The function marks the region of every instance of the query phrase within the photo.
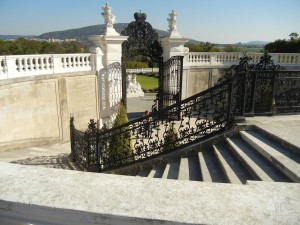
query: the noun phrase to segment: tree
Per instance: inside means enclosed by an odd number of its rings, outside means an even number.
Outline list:
[[[12,41],[10,41],[0,40],[0,55],[13,55],[36,54],[53,54],[76,53],[80,53],[89,52],[88,47],[88,46],[82,44],[82,43],[75,41],[58,43],[60,42],[52,42],[32,40],[27,39],[23,38],[19,38],[19,39]]]
[[[220,49],[216,47],[216,44],[208,42],[202,42],[198,44],[186,44],[186,47],[188,47],[190,52],[219,52],[220,50]]]
[[[292,32],[294,33],[292,33],[288,36],[290,36],[290,41],[294,42],[292,41],[298,41],[299,40],[299,36],[298,33]]]
[[[108,164],[111,168],[111,166],[119,165],[119,164],[131,162],[133,160],[132,156],[133,150],[131,135],[131,132],[128,127],[124,126],[123,127],[117,130],[113,131],[112,132],[110,139],[109,144],[107,155],[108,159]],[[118,110],[116,118],[114,122],[113,127],[114,128],[118,127],[126,123],[128,123],[128,119],[126,109],[123,103],[121,102]]]
[[[292,32],[294,33],[289,34],[290,38],[289,40],[283,39],[279,39],[267,44],[264,49],[269,52],[276,53],[300,53],[300,39],[298,33]]]

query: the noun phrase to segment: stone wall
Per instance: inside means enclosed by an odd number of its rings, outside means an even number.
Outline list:
[[[41,145],[57,142],[65,142],[69,140],[69,119],[71,113],[75,118],[75,126],[79,129],[83,130],[87,128],[87,124],[91,118],[97,120],[99,116],[98,108],[98,91],[97,78],[93,71],[88,72],[82,72],[62,74],[7,79],[0,82],[0,151],[14,148]]]
[[[215,85],[220,77],[224,74],[225,70],[224,68],[203,68],[191,67],[187,75],[187,79],[186,83],[187,83],[186,93],[186,97],[189,97],[207,89]]]

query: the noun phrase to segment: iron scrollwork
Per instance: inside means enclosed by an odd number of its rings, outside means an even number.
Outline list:
[[[245,112],[251,115],[265,114],[288,113],[295,113],[300,112],[300,71],[251,71],[246,74],[246,89],[245,108]]]
[[[295,71],[291,72],[279,72],[276,74],[276,78],[274,86],[274,90],[273,111],[276,113],[293,113],[300,112],[300,72],[298,71]]]

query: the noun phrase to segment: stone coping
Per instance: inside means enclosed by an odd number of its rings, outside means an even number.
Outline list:
[[[300,197],[299,192],[300,184],[286,183],[249,182],[249,185],[242,185],[185,181],[141,178],[124,176],[53,169],[18,165],[0,162],[0,223],[14,221],[44,224],[169,224],[277,224],[300,224]]]

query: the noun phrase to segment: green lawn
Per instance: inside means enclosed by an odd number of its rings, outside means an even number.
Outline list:
[[[136,76],[136,78],[137,82],[139,82],[141,86],[144,90],[152,89],[152,90],[158,87],[158,79],[153,77],[150,77],[140,75]]]

